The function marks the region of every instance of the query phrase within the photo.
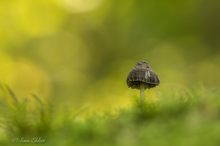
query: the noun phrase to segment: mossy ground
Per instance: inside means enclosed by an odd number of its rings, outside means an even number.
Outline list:
[[[107,113],[101,116],[96,115],[88,117],[88,118],[82,121],[77,120],[77,118],[68,113],[57,112],[54,104],[45,104],[40,101],[38,97],[33,96],[38,106],[31,111],[26,109],[27,102],[20,102],[16,100],[16,96],[8,89],[9,93],[13,100],[12,105],[8,105],[3,101],[1,101],[1,126],[3,130],[0,145],[8,146],[15,145],[34,145],[39,144],[49,146],[67,146],[71,145],[78,146],[220,146],[220,141],[219,137],[220,133],[220,91],[216,89],[198,90],[199,91],[194,90],[190,91],[190,94],[176,95],[173,97],[161,94],[162,98],[155,102],[150,102],[146,101],[143,105],[138,102],[134,102],[133,108],[119,110],[117,115],[114,115]],[[27,140],[31,140],[34,138],[39,138],[38,141],[24,141]],[[59,114],[66,115],[61,117]]]

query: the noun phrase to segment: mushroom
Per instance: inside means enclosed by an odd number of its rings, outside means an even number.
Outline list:
[[[160,81],[157,75],[151,68],[148,62],[144,61],[139,61],[128,75],[127,79],[127,83],[128,87],[133,88],[131,89],[136,89],[140,90],[140,101],[143,105],[144,101],[144,93],[145,89],[149,89],[154,87],[158,85],[159,85]]]

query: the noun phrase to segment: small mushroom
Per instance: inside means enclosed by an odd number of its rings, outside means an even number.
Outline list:
[[[145,89],[149,89],[154,87],[158,85],[159,85],[160,81],[156,73],[154,73],[149,64],[145,61],[139,61],[132,70],[129,74],[127,78],[127,83],[128,87],[133,88],[131,89],[136,89],[140,90],[140,98],[142,105],[144,101],[144,93]]]

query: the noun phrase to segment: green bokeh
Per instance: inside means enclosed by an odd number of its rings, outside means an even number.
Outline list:
[[[93,112],[100,112],[111,111],[115,109],[126,108],[132,104],[133,97],[137,97],[139,92],[128,88],[125,81],[128,74],[136,62],[143,59],[149,61],[153,69],[158,75],[161,81],[161,85],[147,93],[149,100],[155,102],[162,99],[161,95],[174,96],[181,94],[185,95],[189,93],[188,90],[194,88],[201,88],[209,90],[218,89],[220,84],[219,70],[220,62],[220,2],[217,0],[170,0],[166,1],[160,0],[157,1],[149,0],[49,0],[45,1],[37,0],[0,0],[0,81],[2,85],[8,85],[18,96],[21,101],[32,94],[36,94],[45,101],[53,101],[60,113],[66,107],[70,107],[70,111],[77,109],[81,109]],[[156,145],[160,145],[166,139],[161,139]],[[152,122],[150,129],[154,130],[155,126]],[[125,130],[125,138],[130,136]],[[170,123],[171,128],[177,126]],[[203,129],[203,134],[207,129]],[[184,137],[188,133],[183,133]]]

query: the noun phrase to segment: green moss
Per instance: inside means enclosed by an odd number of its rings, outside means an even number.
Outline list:
[[[125,110],[120,110],[117,117],[107,113],[105,116],[92,116],[84,121],[78,121],[76,117],[72,118],[65,116],[61,122],[57,122],[60,115],[58,114],[68,115],[72,115],[67,113],[62,113],[56,112],[56,106],[51,107],[42,103],[36,96],[34,97],[39,105],[35,111],[35,115],[25,107],[26,103],[16,101],[17,105],[16,108],[7,108],[8,115],[4,117],[5,134],[7,134],[8,138],[0,142],[4,145],[10,145],[14,142],[11,141],[16,138],[31,139],[35,137],[45,139],[44,145],[55,145],[100,146],[170,146],[208,146],[216,146],[220,144],[219,138],[220,130],[220,115],[219,117],[220,108],[219,91],[207,90],[206,95],[200,98],[198,92],[192,92],[189,97],[185,96],[183,101],[182,96],[176,97],[166,97],[166,100],[159,100],[158,102],[150,103],[145,102],[144,105],[134,101],[134,105],[132,108]],[[23,143],[16,140],[17,145],[22,145]],[[29,142],[27,145],[35,145],[36,143]]]

